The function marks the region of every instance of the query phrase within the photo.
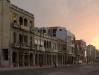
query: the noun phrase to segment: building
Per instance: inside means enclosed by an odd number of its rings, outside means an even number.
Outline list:
[[[98,63],[99,63],[99,50],[96,49],[96,57],[95,62]]]
[[[10,0],[0,0],[0,66],[3,67],[18,67],[27,66],[31,66],[33,65],[33,61],[32,58],[33,60],[34,48],[34,39],[33,41],[34,35],[33,33],[34,29],[34,15],[24,10],[19,8],[16,6],[12,4],[11,4]]]
[[[52,37],[55,37],[64,41],[67,43],[66,46],[67,53],[68,59],[67,58],[68,63],[67,61],[68,64],[73,64],[74,63],[75,55],[75,35],[69,31],[67,30],[63,27],[43,27],[39,28],[40,32],[45,33]]]
[[[86,61],[86,42],[85,42],[82,40],[76,40],[75,43],[75,49],[76,59],[75,63],[85,63]]]
[[[96,50],[95,46],[91,45],[88,45],[87,48],[87,63],[93,64],[95,62],[96,54]]]
[[[62,40],[66,41],[66,35],[67,37],[66,29],[63,27],[43,27],[39,28],[40,32],[45,33],[46,33],[50,36],[52,37],[56,37]]]
[[[57,37],[52,37],[45,33],[39,32],[41,31],[37,28],[36,27],[35,34],[35,38],[34,36],[35,41],[35,45],[36,49],[35,47],[36,51],[35,49],[36,57],[35,59],[38,59],[34,62],[36,62],[35,65],[39,66],[41,62],[43,67],[44,66],[46,65],[49,66],[54,66],[52,65],[57,64],[57,66],[60,66],[68,64],[67,63],[66,58],[67,58],[66,54],[67,56],[66,51],[66,42],[65,42],[61,40],[56,38]]]

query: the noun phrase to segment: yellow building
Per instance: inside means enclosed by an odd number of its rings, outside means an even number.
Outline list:
[[[33,38],[34,38],[33,32],[34,26],[34,18],[33,14],[30,13],[24,10],[19,8],[16,6],[12,4],[11,4],[9,0],[0,0],[0,66],[4,67],[23,66],[29,66],[33,65],[33,60],[31,60],[33,55],[34,47],[34,42]]]

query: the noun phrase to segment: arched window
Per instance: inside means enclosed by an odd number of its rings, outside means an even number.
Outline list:
[[[15,24],[18,22],[15,20],[12,22]]]
[[[28,22],[26,18],[24,20],[24,26],[27,26]]]
[[[23,18],[21,16],[19,19],[19,24],[22,25],[23,25]]]

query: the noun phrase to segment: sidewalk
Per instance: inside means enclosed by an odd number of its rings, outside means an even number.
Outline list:
[[[30,69],[38,69],[51,68],[56,68],[53,66],[45,66],[41,67],[37,66],[32,66],[34,67],[20,67],[8,68],[0,68],[0,71],[6,71],[19,70],[24,70],[27,69],[25,70]]]
[[[35,66],[31,67],[20,67],[8,68],[0,68],[0,71],[10,71],[17,70],[21,70],[34,69],[40,69],[51,68],[55,68],[55,66],[44,66],[40,67],[38,66]],[[68,67],[72,66],[83,65],[81,64],[66,64],[68,65],[60,66],[62,65],[58,66],[57,67],[57,68]]]

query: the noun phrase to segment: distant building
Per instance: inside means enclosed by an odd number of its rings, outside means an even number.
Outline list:
[[[96,50],[95,46],[91,45],[88,45],[87,48],[87,63],[90,63],[91,64],[95,62],[96,54]]]
[[[86,42],[85,42],[82,40],[76,40],[75,43],[75,49],[76,59],[76,63],[85,63],[86,61]]]
[[[96,63],[99,63],[99,50],[96,49],[96,60],[95,58]]]

